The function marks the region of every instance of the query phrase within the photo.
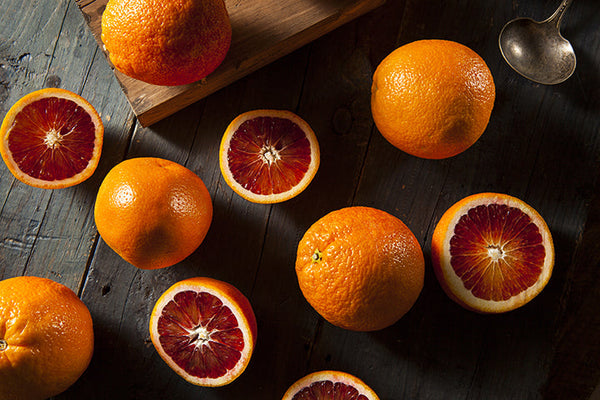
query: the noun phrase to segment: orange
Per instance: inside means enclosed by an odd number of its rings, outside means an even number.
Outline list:
[[[393,324],[405,314],[415,303],[423,287],[424,279],[424,257],[418,241],[406,225],[399,219],[383,211],[368,207],[348,207],[327,214],[312,225],[304,235],[298,246],[296,262],[296,271],[301,291],[307,300],[318,313],[329,322],[342,328],[359,331],[370,331],[382,329]]]
[[[493,193],[482,193],[469,196],[459,201],[447,210],[438,223],[433,234],[431,248],[434,270],[440,284],[449,297],[465,308],[483,313],[499,313],[509,311],[522,306],[539,294],[549,281],[554,263],[554,248],[551,234],[546,223],[536,210],[519,199],[505,194]]]
[[[213,211],[210,195],[202,180],[190,170],[174,162],[158,158],[133,158],[122,162],[114,167],[106,176],[99,189],[96,200],[94,212],[96,226],[103,240],[126,261],[141,269],[156,269],[171,266],[183,260],[196,250],[204,239],[211,223]]]
[[[101,38],[112,62],[116,69],[131,77],[154,85],[181,85],[191,83],[204,78],[216,69],[223,61],[230,47],[232,32],[229,17],[223,0],[109,0],[103,13],[101,25]]]
[[[45,278],[31,277],[17,277],[0,281],[0,399],[21,400],[42,400],[63,392],[79,378],[89,365],[93,353],[94,339],[91,315],[85,305],[72,290],[61,284]]]
[[[190,383],[201,386],[222,386],[230,383],[242,374],[248,365],[256,343],[257,329],[255,316],[249,301],[237,288],[226,282],[204,277],[197,277],[180,281],[169,288],[157,301],[150,317],[150,334],[153,345],[163,360],[178,374]]]
[[[276,203],[291,199],[303,191],[313,179],[318,169],[320,160],[320,150],[315,134],[307,123],[293,112],[282,110],[254,110],[242,114],[233,120],[227,128],[221,141],[219,157],[221,172],[227,184],[238,194],[247,200],[257,203]]]
[[[495,98],[495,87],[492,75],[483,59],[471,49],[459,43],[443,40],[421,40],[401,46],[388,55],[378,66],[373,77],[371,104],[373,118],[379,131],[394,146],[407,153],[418,157],[430,159],[440,159],[454,156],[466,150],[476,142],[485,130],[490,118]]]
[[[93,174],[99,162],[103,141],[104,128],[101,119],[92,105],[79,95],[63,89],[53,88],[45,88],[24,96],[10,108],[0,127],[0,154],[11,173],[19,180],[31,186],[49,189],[65,188],[82,182]]]
[[[327,370],[312,373],[302,378],[293,384],[285,393],[282,400],[379,400],[379,398],[371,388],[366,385],[363,381],[352,375],[341,371],[331,371]]]

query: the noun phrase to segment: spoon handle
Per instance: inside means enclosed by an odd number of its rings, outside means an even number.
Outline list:
[[[560,25],[562,19],[564,14],[573,1],[574,0],[563,0],[559,7],[558,8],[545,22],[554,24],[557,29],[559,29]]]

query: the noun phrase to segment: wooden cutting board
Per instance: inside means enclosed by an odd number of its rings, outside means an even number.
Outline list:
[[[192,84],[173,87],[151,85],[129,77],[114,69],[114,71],[133,110],[142,126],[148,126],[164,118],[273,61],[285,55],[353,19],[383,4],[386,0],[225,0],[231,20],[233,32],[231,47],[223,63],[207,78]],[[101,39],[101,16],[108,0],[76,0],[101,49],[105,51]]]

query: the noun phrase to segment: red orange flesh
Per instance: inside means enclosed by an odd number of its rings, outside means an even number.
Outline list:
[[[69,187],[79,183],[90,177],[98,166],[103,140],[103,124],[98,114],[90,104],[80,96],[67,90],[55,88],[47,88],[26,95],[11,107],[0,128],[0,153],[8,168],[16,178],[25,183],[35,187],[53,189]]]
[[[442,287],[451,298],[466,308],[484,313],[496,313],[508,311],[522,306],[537,296],[546,285],[551,275],[554,262],[554,251],[552,238],[546,223],[536,210],[522,201],[509,195],[494,193],[482,193],[467,197],[453,205],[441,218],[434,232],[432,240],[432,257],[435,273]]]

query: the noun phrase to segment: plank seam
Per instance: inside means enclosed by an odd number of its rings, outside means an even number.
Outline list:
[[[9,196],[13,189],[14,185],[16,182],[16,178],[13,177],[10,183],[10,187],[7,193],[7,196],[5,197],[1,207],[0,208],[0,215],[4,215],[3,211],[4,211],[5,206]]]
[[[29,263],[34,252],[35,247],[39,237],[39,233],[43,225],[47,215],[49,206],[53,195],[53,191],[50,191],[49,197],[46,202],[44,211],[41,219],[38,225],[35,233],[33,242],[31,245],[31,250],[28,255],[23,268],[21,275],[24,275],[27,270]],[[41,190],[46,190],[45,188]]]
[[[100,233],[96,232],[90,251],[89,255],[86,261],[86,265],[85,266],[84,271],[78,284],[77,292],[77,296],[81,298],[82,297],[84,288],[87,281],[92,262],[95,256],[99,240],[99,234]]]
[[[188,162],[197,137],[198,137],[199,131],[201,124],[202,118],[204,115],[205,108],[206,106],[206,102],[204,101],[202,102],[201,103],[201,111],[198,117],[196,125],[194,128],[194,134],[191,143],[190,143],[186,157],[184,161],[184,165],[187,167],[188,166]]]
[[[298,95],[298,101],[294,110],[296,114],[300,114],[300,107],[305,90],[306,82],[306,78],[308,74],[310,67],[310,61],[311,55],[313,51],[313,41],[307,45],[308,50],[308,54],[306,57],[306,62],[304,70],[302,77],[302,82],[300,86],[300,92]]]
[[[265,247],[267,241],[268,229],[273,209],[273,205],[269,205],[269,211],[267,215],[267,218],[263,235],[263,239],[261,248],[258,259],[256,271],[254,275],[250,293],[253,294],[258,278],[259,273],[263,258]]]
[[[44,76],[42,85],[44,85],[47,79],[54,59],[55,59],[55,55],[59,40],[63,32],[63,28],[68,14],[69,6],[69,1],[65,2],[66,6],[65,8],[63,17],[51,52]]]
[[[359,189],[362,181],[366,165],[366,161],[369,153],[369,149],[371,144],[375,129],[375,125],[372,123],[369,136],[360,166],[360,171],[355,179],[354,186],[354,190],[350,200],[350,204],[354,206],[355,204],[355,200],[358,194]]]
[[[94,59],[95,61],[98,51],[98,46],[96,46],[90,62],[86,71],[79,90],[79,94],[83,96],[83,91],[90,75],[91,74],[92,66],[94,63]]]
[[[258,266],[255,273],[251,289],[251,293],[253,293],[257,282],[260,271],[260,267],[262,263],[265,246],[267,241],[267,237],[269,228],[269,223],[273,209],[273,205],[270,205],[264,232],[262,244],[258,260]],[[306,62],[303,76],[301,85],[300,86],[300,93],[298,94],[298,98],[296,106],[294,108],[294,112],[299,115],[300,111],[300,107],[305,89],[306,77],[308,73],[313,45],[312,42],[307,45],[308,49],[308,54],[306,58]]]
[[[309,368],[315,346],[319,339],[320,338],[324,319],[319,315],[313,336],[309,342],[309,346],[306,357],[304,371],[307,372]],[[307,77],[309,73],[311,62],[310,62],[312,53],[313,53],[314,42],[312,42],[307,45],[308,49],[307,61],[305,65],[301,87],[300,92],[298,96],[298,102],[295,108],[296,115],[300,113],[300,106],[302,103],[302,99],[305,92],[306,82]],[[263,244],[263,249],[266,242],[266,235]],[[261,260],[262,258],[262,248],[261,250]],[[270,212],[269,217],[270,219]],[[268,220],[267,225],[268,227]]]
[[[322,329],[324,322],[323,318],[319,316],[317,320],[317,323],[315,328],[315,332],[309,343],[309,347],[307,351],[307,355],[304,368],[304,374],[308,373],[310,369],[310,364],[316,343],[317,343],[321,335]]]

